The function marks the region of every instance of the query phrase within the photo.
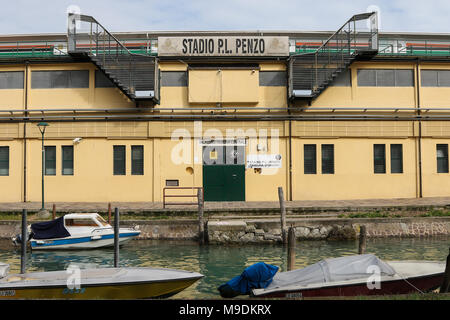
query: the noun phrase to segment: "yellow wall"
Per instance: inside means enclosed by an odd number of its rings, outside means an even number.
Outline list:
[[[331,139],[302,139],[294,138],[293,143],[293,180],[294,200],[333,200],[356,199],[385,198],[416,198],[415,139],[377,139],[355,138]],[[335,162],[335,174],[321,174],[321,144],[334,144]],[[304,174],[304,153],[303,148],[304,144],[316,144],[317,166],[317,174]],[[390,174],[390,144],[403,144],[403,173]],[[373,167],[373,144],[386,144],[386,174],[375,174]]]
[[[310,109],[312,111],[317,107],[368,107],[372,108],[379,107],[389,107],[393,108],[398,107],[406,108],[407,107],[412,108],[416,107],[416,96],[415,87],[358,87],[357,74],[357,69],[410,69],[415,71],[415,63],[385,63],[355,62],[350,66],[351,74],[351,86],[345,87],[333,86],[329,86],[318,98],[314,100]]]
[[[19,140],[13,139],[15,140],[0,140],[0,146],[9,146],[9,176],[0,176],[0,188],[1,192],[0,201],[3,202],[19,202],[23,200],[23,142]]]
[[[28,66],[29,73],[26,85],[28,90],[28,109],[88,109],[97,108],[102,109],[125,108],[135,108],[135,104],[128,99],[118,88],[95,88],[95,66],[90,63],[73,63],[69,64],[32,64]],[[39,70],[89,70],[89,88],[68,88],[46,89],[31,89],[31,72]],[[0,109],[7,110],[20,110],[25,109],[25,102],[24,89],[2,89],[0,92]],[[21,70],[25,71],[26,66],[0,66],[0,71],[17,71]]]
[[[162,201],[162,191],[167,179],[178,179],[181,186],[202,186],[202,165],[195,153],[195,124],[191,121],[135,121],[97,122],[51,122],[46,134],[46,145],[57,146],[56,176],[45,176],[46,201]],[[292,121],[292,200],[388,198],[409,198],[418,196],[418,122],[408,121]],[[242,132],[241,136],[249,139],[245,155],[258,153],[254,141],[260,137],[260,130],[268,131],[267,153],[281,153],[283,161],[282,168],[275,171],[246,169],[246,201],[278,201],[277,187],[282,186],[286,196],[290,195],[288,122],[284,121],[242,121],[204,121],[198,138],[204,135],[210,130],[218,130],[224,137],[228,129]],[[319,111],[321,107],[415,107],[419,105],[415,88],[370,88],[357,86],[356,72],[357,68],[411,68],[415,71],[415,63],[383,63],[357,62],[352,65],[352,87],[330,87],[317,99],[313,101],[310,111]],[[56,65],[30,65],[29,70],[90,69],[90,87],[86,89],[31,89],[28,81],[28,109],[113,108],[136,108],[134,103],[128,101],[116,88],[94,88],[94,66],[88,63]],[[436,143],[450,143],[450,126],[448,121],[423,121],[422,127],[423,197],[447,196],[450,174],[436,174]],[[10,145],[10,176],[0,178],[0,186],[4,192],[0,201],[23,201],[23,124],[0,123],[0,145]],[[41,149],[40,134],[35,124],[27,124],[27,201],[41,201]],[[159,109],[170,108],[217,107],[215,103],[207,104],[189,103],[189,87],[162,87]],[[288,107],[286,87],[268,87],[258,86],[257,91],[257,103],[229,103],[222,106]],[[424,88],[420,88],[420,107],[450,108],[449,88]],[[170,138],[176,129],[186,130],[192,149],[187,163],[173,163],[172,152],[179,142]],[[0,90],[0,109],[24,109],[24,90],[14,90]],[[335,144],[335,174],[321,174],[320,144]],[[317,144],[317,174],[307,176],[303,172],[303,144]],[[126,145],[127,159],[127,175],[113,176],[113,145]],[[74,176],[61,176],[61,145],[74,145]],[[131,176],[131,145],[144,145],[144,176]],[[373,146],[377,143],[386,144],[386,174],[373,174]],[[390,144],[403,144],[403,174],[390,174]],[[186,64],[172,62],[159,64],[162,71],[186,71]],[[283,63],[260,63],[260,71],[286,70]],[[442,64],[422,64],[421,69],[442,69],[450,67]],[[278,130],[279,138],[278,149],[270,137],[272,129]],[[21,70],[26,66],[1,66],[0,70]],[[79,144],[73,144],[73,138],[84,138]]]

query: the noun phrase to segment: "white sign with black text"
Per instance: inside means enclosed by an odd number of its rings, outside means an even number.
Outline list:
[[[281,168],[282,166],[282,156],[279,154],[251,154],[253,155],[248,155],[247,158],[246,168]]]

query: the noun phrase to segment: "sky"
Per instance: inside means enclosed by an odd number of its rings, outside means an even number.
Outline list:
[[[354,14],[375,10],[379,12],[380,32],[417,32],[450,33],[450,0],[381,0],[377,1],[355,0],[269,0],[191,0],[178,1],[162,0],[74,0],[70,1],[62,0],[20,0],[10,1],[2,0],[0,15],[0,34],[53,33],[66,33],[67,12],[69,8],[94,17],[109,30],[114,32],[141,31],[191,31],[268,30],[325,31],[335,31]]]

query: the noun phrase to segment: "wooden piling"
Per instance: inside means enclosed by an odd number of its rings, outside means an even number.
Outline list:
[[[204,207],[203,190],[199,188],[197,191],[198,207],[198,221],[199,229],[198,236],[199,244],[202,245],[205,243],[204,221]]]
[[[296,242],[295,231],[293,227],[290,227],[288,231],[288,259],[287,263],[288,267],[287,266],[288,271],[296,269],[295,268],[295,246]]]
[[[52,209],[52,219],[55,220],[56,218],[56,206],[57,205],[53,204]]]
[[[116,206],[115,210],[114,223],[114,266],[116,269],[119,265],[119,210]]]
[[[108,203],[108,224],[111,224],[111,203]]]
[[[360,226],[359,244],[358,254],[364,254],[366,249],[366,226]]]
[[[284,197],[283,191],[282,187],[278,187],[278,193],[280,206],[281,220],[281,231],[283,245],[287,243],[287,239],[286,220],[286,211]]]
[[[449,255],[447,256],[446,265],[444,273],[444,277],[443,282],[440,288],[440,293],[448,293],[450,288],[450,248],[449,250]]]
[[[27,273],[26,272],[26,262],[27,241],[28,237],[27,230],[27,210],[23,208],[22,212],[22,216],[21,237],[21,274]]]

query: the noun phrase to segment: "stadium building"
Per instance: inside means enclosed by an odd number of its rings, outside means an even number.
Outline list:
[[[448,151],[450,134],[450,34],[400,33],[378,32],[376,12],[354,15],[337,32],[265,31],[160,32],[110,33],[91,16],[69,14],[67,34],[3,35],[0,39],[0,183],[2,202],[41,201],[43,174],[46,200],[54,202],[141,201],[162,202],[166,187],[203,187],[205,201],[278,201],[277,187],[283,187],[287,200],[403,198],[448,196],[450,181]]]

